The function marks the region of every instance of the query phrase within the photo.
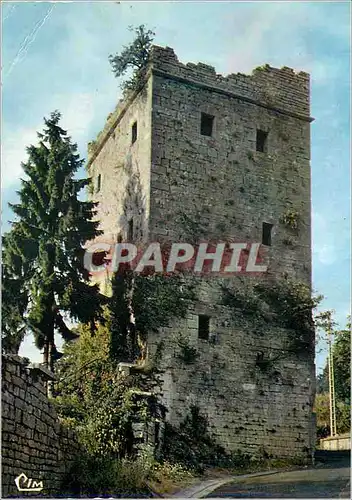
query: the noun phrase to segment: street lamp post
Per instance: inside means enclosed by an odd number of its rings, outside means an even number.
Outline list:
[[[335,394],[334,373],[333,358],[332,341],[331,339],[332,335],[331,329],[328,333],[328,357],[329,391],[330,413],[330,436],[337,436],[336,421],[336,407]]]

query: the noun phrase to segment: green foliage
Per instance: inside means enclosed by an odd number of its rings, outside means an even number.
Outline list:
[[[317,328],[325,333],[325,340],[332,341],[332,354],[334,367],[335,397],[344,403],[350,404],[351,399],[350,395],[351,391],[351,323],[350,316],[348,316],[345,329],[341,330],[337,329],[337,324],[333,317],[334,312],[331,310],[323,311],[316,315],[315,322]],[[326,391],[328,387],[328,364],[326,364],[324,371],[321,377],[324,380]]]
[[[115,276],[112,281],[112,294],[104,311],[103,320],[96,322],[92,331],[91,325],[80,325],[76,332],[80,336],[75,342],[65,346],[64,356],[57,365],[58,381],[55,387],[56,397],[54,401],[61,416],[67,423],[76,428],[85,450],[92,456],[126,457],[133,453],[133,439],[132,425],[133,421],[143,422],[159,411],[156,399],[151,397],[147,399],[139,396],[140,391],[151,391],[158,384],[156,367],[147,373],[143,364],[135,368],[132,375],[126,377],[118,372],[118,363],[122,361],[137,362],[139,339],[144,339],[147,334],[169,324],[172,318],[186,315],[188,299],[194,296],[192,285],[184,280],[182,276],[140,276],[126,269],[123,273]],[[159,345],[159,356],[162,350],[162,344]]]
[[[122,361],[133,361],[136,355],[136,340],[132,323],[131,322],[131,299],[133,283],[133,273],[127,269],[118,274],[115,274],[111,282],[112,294],[109,305],[111,321],[111,332],[110,355],[111,359]]]
[[[316,380],[316,390],[317,394],[327,393],[329,389],[328,374],[327,364],[324,368],[323,372],[317,375]]]
[[[7,353],[17,354],[21,343],[25,335],[26,323],[24,315],[28,305],[28,293],[26,289],[26,271],[20,258],[13,254],[11,255],[11,247],[7,246],[8,239],[4,234],[3,241],[3,251],[4,255],[7,260],[2,267],[2,352]]]
[[[167,276],[155,274],[150,276],[145,276],[137,275],[135,279],[135,284],[132,303],[133,309],[136,319],[136,328],[144,337],[149,332],[157,332],[159,328],[167,326],[173,318],[181,318],[185,317],[189,305],[189,301],[195,298],[194,286],[191,280],[185,280],[182,275]]]
[[[316,317],[315,322],[317,327],[326,334],[327,338],[332,342],[332,354],[334,370],[334,383],[336,402],[336,413],[337,429],[338,433],[343,433],[350,430],[351,395],[351,380],[350,376],[351,368],[351,330],[350,317],[347,318],[347,324],[345,329],[337,330],[337,324],[334,318],[332,309],[320,312]],[[317,420],[317,433],[320,438],[330,435],[330,415],[329,390],[329,381],[328,360],[323,371],[318,377],[317,382],[316,410]]]
[[[351,330],[350,317],[347,318],[347,324],[345,329],[339,330],[333,316],[333,311],[330,310],[321,312],[316,316],[315,321],[318,328],[324,332],[332,343],[332,354],[334,370],[334,383],[336,402],[336,410],[337,430],[339,434],[350,430],[351,394]],[[330,434],[329,400],[329,383],[328,360],[322,374],[318,377],[316,403],[318,437],[325,437]]]
[[[146,30],[145,25],[141,25],[136,28],[129,27],[129,31],[134,32],[135,38],[131,44],[127,46],[125,46],[120,54],[110,55],[109,60],[115,77],[123,76],[130,68],[133,70],[132,75],[129,79],[121,84],[121,88],[125,92],[135,91],[140,89],[149,59],[152,44],[155,34],[152,30]]]
[[[323,296],[312,296],[310,287],[306,284],[286,279],[274,284],[267,288],[261,285],[257,287],[260,297],[266,301],[274,310],[276,314],[276,322],[280,325],[291,329],[296,333],[292,335],[291,344],[293,349],[298,350],[309,348],[314,348],[314,344],[312,346],[312,339],[314,343],[314,323],[312,316],[312,312],[321,300]]]
[[[57,363],[57,381],[55,388],[56,403],[61,402],[61,398],[68,399],[72,397],[74,403],[78,400],[88,403],[97,396],[96,392],[101,389],[105,377],[112,375],[114,368],[109,358],[110,340],[110,324],[107,311],[105,312],[107,319],[104,324],[100,323],[96,325],[93,336],[90,325],[81,324],[77,327],[76,332],[79,337],[73,342],[66,343],[63,350],[64,355]]]
[[[312,316],[312,312],[322,299],[322,295],[312,296],[310,288],[305,284],[284,278],[280,280],[268,282],[260,282],[245,285],[244,281],[238,280],[239,286],[223,286],[223,304],[233,308],[234,318],[238,317],[255,319],[259,325],[264,326],[268,323],[287,328],[291,330],[291,336],[290,345],[291,349],[297,352],[310,352],[314,347],[314,324]]]
[[[97,456],[114,456],[119,457],[132,456],[134,436],[133,438],[132,422],[138,415],[144,419],[148,409],[145,402],[137,402],[134,391],[125,387],[122,381],[118,381],[117,386],[108,391],[104,391],[102,395],[98,400],[99,404],[94,400],[93,408],[85,418],[85,425],[81,427],[80,440],[90,455]]]
[[[223,293],[222,301],[223,305],[228,306],[233,312],[235,318],[239,311],[242,316],[249,317],[254,317],[263,318],[263,313],[262,302],[259,295],[255,292],[255,288],[252,286],[248,286],[243,280],[239,279],[237,285],[236,281],[230,288],[227,284],[222,287],[222,295]]]
[[[69,496],[74,495],[80,497],[112,496],[116,498],[137,497],[155,497],[154,489],[163,489],[163,487],[177,483],[184,484],[184,482],[194,477],[192,473],[179,464],[172,464],[166,461],[159,463],[148,453],[141,453],[141,455],[133,459],[126,458],[119,460],[108,457],[94,457],[84,453],[78,456],[70,468],[63,481],[61,490]],[[161,495],[168,491],[160,491]]]
[[[202,222],[202,212],[197,212],[192,218],[186,213],[180,211],[176,218],[176,222],[179,226],[182,233],[188,239],[190,243],[197,244],[201,239],[208,231],[206,225],[206,223]]]
[[[330,409],[329,392],[320,394],[316,394],[315,404],[315,408],[317,423],[317,437],[321,439],[330,435]],[[349,431],[351,422],[350,419],[350,405],[338,400],[336,406],[336,422],[338,435]]]
[[[335,337],[336,339],[333,346],[334,372],[336,397],[340,398],[339,400],[350,404],[351,400],[351,334],[350,321],[349,319],[346,329],[337,331]]]
[[[325,333],[329,335],[333,335],[337,324],[335,320],[333,318],[334,311],[330,310],[326,310],[328,311],[322,311],[315,315],[315,323],[317,328],[324,331]]]
[[[298,228],[299,219],[299,215],[297,211],[291,210],[287,210],[282,217],[281,222],[289,227],[294,230],[297,230]]]
[[[119,460],[108,457],[97,457],[83,454],[75,460],[63,481],[62,490],[71,495],[73,494],[82,497],[107,496],[123,497],[138,496],[152,496],[147,481],[150,474],[150,468],[141,460],[133,460],[127,459]]]
[[[147,400],[139,395],[141,391],[149,390],[155,382],[152,373],[146,379],[142,372],[127,377],[118,371],[118,360],[110,358],[111,326],[111,318],[107,309],[105,324],[97,323],[93,336],[89,327],[81,324],[77,331],[81,335],[75,342],[67,344],[64,349],[64,355],[57,363],[57,381],[55,385],[55,396],[53,403],[62,419],[68,424],[76,429],[80,441],[83,447],[89,455],[98,456],[124,457],[133,454],[133,436],[132,425],[133,421],[144,422],[156,413],[156,399],[151,397]]]
[[[155,365],[156,365],[161,362],[162,357],[165,344],[163,340],[162,340],[158,342],[154,356],[153,361]]]
[[[270,65],[269,64],[265,64],[260,66],[259,66],[254,69],[254,71],[265,71],[269,69],[270,69]]]
[[[123,273],[116,274],[112,281],[112,287],[113,293],[110,306],[112,321],[112,355],[124,361],[133,361],[139,353],[138,338],[144,341],[149,333],[156,332],[161,328],[169,325],[172,319],[185,317],[189,302],[195,297],[194,286],[190,279],[186,279],[181,275],[166,276],[157,274],[151,275],[139,275],[127,270]],[[133,326],[131,322],[131,311],[135,317]]]
[[[177,357],[184,363],[188,365],[192,364],[196,361],[199,356],[197,349],[193,346],[191,346],[188,338],[181,334],[180,333],[176,339],[176,344],[179,350]]]
[[[67,314],[71,319],[86,322],[90,321],[100,312],[101,300],[97,287],[91,286],[88,281],[88,274],[83,265],[84,245],[87,240],[93,239],[98,233],[98,222],[92,222],[95,209],[94,203],[78,201],[79,192],[89,183],[87,179],[75,179],[75,175],[83,163],[77,152],[77,147],[59,125],[60,112],[53,112],[49,119],[44,119],[45,127],[42,133],[38,133],[38,145],[27,147],[28,159],[22,166],[26,179],[21,180],[22,186],[19,192],[20,203],[10,205],[16,217],[11,230],[6,236],[7,243],[4,249],[4,265],[8,274],[14,276],[13,269],[22,267],[24,281],[19,285],[21,292],[20,313],[26,317],[26,322],[34,333],[36,344],[39,349],[45,347],[45,362],[48,362],[48,344],[55,350],[54,332],[58,330],[65,340],[74,338],[64,319]],[[23,307],[28,298],[24,315]]]
[[[163,448],[164,459],[172,463],[178,463],[198,473],[203,472],[206,467],[233,467],[240,468],[248,466],[250,459],[247,455],[239,452],[231,454],[227,454],[225,450],[217,444],[213,436],[210,435],[208,429],[208,420],[201,414],[197,406],[192,406],[189,413],[179,427],[174,427],[169,424],[166,425],[165,434],[165,439]]]

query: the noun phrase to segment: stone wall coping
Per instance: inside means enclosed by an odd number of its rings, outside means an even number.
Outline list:
[[[2,358],[11,362],[21,365],[26,366],[30,364],[30,362],[29,358],[19,356],[19,355],[7,353],[2,353]]]
[[[329,436],[326,438],[321,439],[321,441],[329,441],[343,439],[347,439],[351,438],[351,434],[349,433],[346,433],[342,434],[333,436]]]
[[[54,373],[43,365],[39,363],[32,363],[26,368],[30,371],[40,373],[41,377],[47,380],[55,380],[56,377],[55,377]]]

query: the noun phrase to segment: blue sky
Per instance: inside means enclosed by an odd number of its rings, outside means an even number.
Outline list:
[[[175,2],[124,2],[31,3],[2,2],[3,57],[2,144],[2,182],[3,226],[12,217],[6,203],[15,201],[21,173],[20,162],[26,159],[25,146],[36,140],[36,131],[42,128],[42,118],[57,108],[64,114],[62,122],[78,145],[82,157],[87,157],[86,144],[96,136],[120,96],[119,86],[110,69],[107,55],[117,52],[132,39],[128,25],[145,24],[156,31],[155,44],[172,46],[182,62],[204,62],[215,66],[218,73],[249,72],[255,67],[267,63],[275,67],[288,66],[311,73],[311,115],[315,118],[312,127],[313,286],[326,297],[321,307],[336,310],[336,317],[342,327],[350,310],[350,143],[350,96],[350,15],[348,2],[253,2],[215,3]],[[20,352],[36,360],[41,359],[29,336],[25,341]],[[318,370],[322,367],[327,354],[322,344],[317,353]]]

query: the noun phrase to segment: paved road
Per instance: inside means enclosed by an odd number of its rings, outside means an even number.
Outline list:
[[[316,456],[316,465],[312,468],[300,470],[284,472],[265,476],[248,478],[229,483],[212,492],[207,498],[310,498],[350,498],[350,489],[349,484],[351,472],[350,465],[350,452],[318,452]]]

